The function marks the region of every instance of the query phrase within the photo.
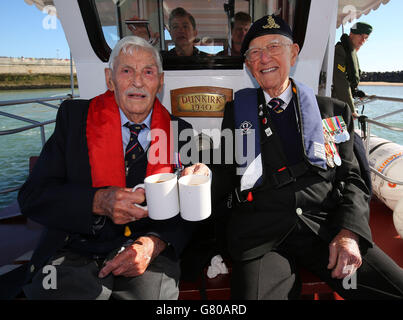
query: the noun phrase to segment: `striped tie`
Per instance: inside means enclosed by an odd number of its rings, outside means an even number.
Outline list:
[[[125,152],[125,159],[126,175],[127,175],[132,163],[141,156],[144,152],[144,151],[139,142],[138,139],[139,132],[147,126],[144,124],[129,124],[129,122],[127,122],[124,126],[130,129],[130,139]]]
[[[283,112],[284,111],[282,107],[281,107],[284,103],[284,101],[282,99],[278,98],[272,98],[268,104],[271,108],[271,110],[278,114]]]
[[[138,136],[141,130],[147,126],[144,124],[130,124],[128,121],[124,126],[130,129],[130,139],[125,152],[125,161],[126,185],[132,187],[133,185],[133,175],[129,175],[129,171],[133,164],[144,152],[144,151],[140,144],[138,140]],[[132,234],[133,226],[129,228],[129,225],[126,225],[124,231],[124,236],[129,238]]]

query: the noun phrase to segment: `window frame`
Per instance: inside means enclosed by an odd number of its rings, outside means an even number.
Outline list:
[[[207,57],[178,57],[179,59],[171,57],[163,59],[163,70],[185,70],[238,69],[243,69],[243,59],[239,57],[224,56],[226,57],[209,56]],[[101,22],[96,5],[95,0],[77,0],[83,19],[84,23],[90,43],[95,53],[102,62],[107,62],[112,51],[105,39],[101,24]],[[296,1],[294,20],[294,40],[299,46],[301,50],[304,44],[310,8],[311,0]],[[251,1],[250,8],[253,21],[254,19],[254,1]],[[200,62],[206,62],[203,64]],[[159,16],[161,15],[159,11]]]

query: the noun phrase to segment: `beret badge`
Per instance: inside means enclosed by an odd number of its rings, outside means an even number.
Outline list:
[[[267,24],[263,26],[262,27],[262,28],[267,29],[280,28],[280,26],[275,22],[274,18],[270,15],[271,16],[268,16],[267,20]]]

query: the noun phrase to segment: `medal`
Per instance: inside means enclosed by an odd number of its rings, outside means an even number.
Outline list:
[[[330,118],[327,118],[322,120],[324,134],[326,139],[327,136],[329,142],[331,137],[333,138],[333,133],[334,131],[331,125]]]
[[[330,140],[332,139],[329,132],[327,131],[325,127],[324,128],[324,144],[326,156],[326,161],[328,166],[332,168],[336,167],[335,166],[335,164],[333,160],[333,156],[332,151],[330,147]]]
[[[334,154],[333,160],[335,164],[335,165],[340,166],[341,166],[342,161],[341,160],[340,156],[338,154]]]
[[[335,117],[323,119],[322,121],[324,128],[333,138],[333,142],[337,144],[345,142],[349,140],[350,139],[350,135],[348,132],[347,127],[342,116],[335,116]]]
[[[331,151],[329,145],[325,143],[326,157],[326,161],[329,167],[334,168],[335,166],[335,164],[333,160],[333,156]]]
[[[339,133],[335,134],[334,139],[336,144],[343,142],[343,140],[342,142],[343,138],[342,135],[338,132]]]
[[[332,157],[327,157],[326,160],[327,164],[329,167],[334,168],[335,166],[335,164]]]
[[[335,142],[337,143],[341,143],[346,141],[346,138],[344,134],[344,129],[341,124],[338,118],[339,117],[334,117],[333,116],[332,121],[334,125],[337,129],[336,131],[337,139]]]
[[[335,143],[336,141],[340,141],[340,135],[336,135],[334,130],[332,130],[332,126],[330,125],[328,121],[330,119],[325,119],[322,121],[323,125],[323,129],[325,146],[326,156],[326,161],[329,167],[333,168],[337,165],[338,166],[340,166],[342,162],[337,150]]]
[[[329,167],[334,168],[335,166],[335,162],[334,164],[333,158],[330,154],[326,153],[326,162]]]
[[[338,124],[338,125],[341,129],[342,130],[343,142],[349,141],[350,139],[350,135],[347,129],[347,127],[342,116],[338,116],[337,115],[336,120]]]
[[[344,131],[345,137],[346,137],[346,141],[349,141],[350,139],[350,135],[348,131]]]
[[[338,151],[334,142],[330,142],[329,145],[330,148],[332,152],[332,155],[333,161],[335,165],[340,166],[342,162],[341,159],[340,155],[339,155]]]
[[[334,142],[338,144],[339,143],[343,142],[344,139],[342,135],[342,130],[341,126],[339,126],[335,116],[331,118],[326,120],[330,123],[332,131],[333,132],[331,132],[334,137]]]

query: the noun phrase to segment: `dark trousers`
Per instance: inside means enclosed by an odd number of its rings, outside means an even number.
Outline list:
[[[298,299],[300,292],[300,281],[298,275],[298,267],[301,266],[309,270],[331,286],[339,295],[346,299],[403,299],[403,270],[388,256],[375,246],[366,250],[361,250],[362,260],[362,265],[354,275],[343,280],[331,278],[331,270],[327,269],[329,254],[328,244],[311,231],[303,222],[299,221],[288,237],[278,246],[263,256],[253,260],[234,262],[232,272],[232,286],[231,291],[232,299],[263,300],[271,300]]]
[[[102,279],[98,278],[98,274],[103,266],[103,260],[98,260],[81,255],[77,253],[66,250],[60,250],[58,254],[51,258],[46,266],[37,272],[32,281],[23,288],[26,296],[30,299],[85,300],[105,300],[111,298],[117,299],[138,300],[158,300],[165,299],[174,300],[178,298],[179,292],[178,285],[180,274],[179,263],[163,255],[157,256],[151,263],[144,274],[136,277],[131,277],[115,276],[111,274]],[[47,279],[50,275],[49,265],[55,267],[56,280],[56,284],[55,288],[49,287],[51,278]]]

